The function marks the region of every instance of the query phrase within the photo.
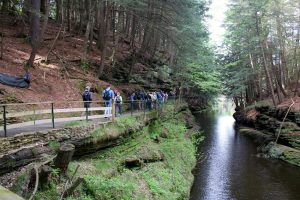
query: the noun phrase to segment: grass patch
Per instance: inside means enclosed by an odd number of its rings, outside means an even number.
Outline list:
[[[195,164],[195,155],[196,151],[192,140],[185,138],[184,134],[186,133],[185,123],[182,115],[174,116],[169,115],[168,119],[158,120],[135,134],[130,138],[124,140],[122,145],[97,153],[93,158],[79,161],[80,165],[93,165],[95,171],[84,177],[87,181],[87,185],[85,185],[86,194],[91,196],[96,199],[189,199],[189,192],[193,179],[191,171]],[[124,167],[124,160],[128,157],[140,157],[155,156],[158,152],[162,152],[165,157],[165,161],[159,162],[147,163],[139,169],[130,170]],[[152,139],[155,135],[159,135],[163,129],[167,130],[169,134],[169,138],[162,139],[160,143],[155,143]],[[135,124],[136,120],[132,118],[123,119],[118,126],[127,126],[124,124]]]
[[[70,127],[81,126],[85,126],[93,124],[93,122],[89,121],[71,121],[73,122],[69,122],[64,125],[64,127]]]
[[[175,114],[173,106],[164,107],[164,113],[160,119],[122,139],[121,145],[103,150],[96,153],[91,156],[80,159],[71,163],[69,169],[69,173],[72,174],[79,163],[80,166],[77,175],[83,177],[85,181],[68,200],[95,199],[99,200],[120,199],[126,200],[137,199],[188,199],[190,188],[193,182],[193,176],[191,172],[196,163],[196,149],[193,143],[195,139],[186,138],[185,134],[187,130],[185,126],[184,114]],[[92,134],[95,139],[110,137],[115,133],[129,129],[133,127],[138,128],[142,124],[134,117],[119,118],[116,123],[108,125],[105,127],[96,129]],[[124,165],[126,158],[131,157],[137,158],[142,160],[149,157],[153,158],[161,156],[162,154],[164,159],[159,159],[149,162],[144,161],[141,167],[129,169]],[[168,137],[161,138],[159,143],[152,138],[156,135],[160,135],[162,131],[168,132]],[[44,197],[39,194],[40,199],[45,199],[49,195],[55,196],[54,192],[50,190],[49,193],[43,193]],[[56,188],[62,187],[59,184]]]

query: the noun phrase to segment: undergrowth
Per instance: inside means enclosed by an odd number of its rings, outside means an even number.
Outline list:
[[[90,156],[71,162],[69,168],[69,173],[73,174],[77,166],[80,165],[79,169],[76,176],[84,178],[84,183],[80,185],[72,196],[67,198],[69,200],[86,200],[95,199],[99,200],[120,199],[126,200],[137,199],[189,199],[189,194],[190,188],[193,182],[193,176],[191,172],[196,163],[196,149],[193,143],[199,143],[200,139],[193,139],[185,137],[187,131],[183,113],[175,114],[173,107],[164,108],[163,114],[160,118],[142,129],[131,134],[127,137],[122,139],[121,145],[100,151]],[[94,138],[103,138],[103,134],[106,134],[105,128],[111,131],[118,130],[125,130],[140,127],[140,122],[135,117],[120,118],[114,125],[108,125],[104,128],[96,129],[92,134]],[[52,188],[45,191],[39,192],[36,199],[54,199],[58,194],[61,189],[62,185],[57,185],[56,190]],[[130,168],[125,167],[125,160],[133,157],[139,159],[150,158],[154,160],[150,162],[143,161],[141,166]],[[163,154],[163,159],[155,159],[160,157]],[[165,137],[160,137],[163,132]]]

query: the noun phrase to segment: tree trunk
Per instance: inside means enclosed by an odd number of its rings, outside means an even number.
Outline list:
[[[75,146],[72,144],[62,144],[58,152],[57,156],[54,162],[55,167],[60,169],[63,171],[61,172],[66,172],[69,164],[72,159],[73,155],[75,151]]]
[[[110,8],[110,7],[107,2],[105,16],[104,20],[105,19],[103,24],[101,24],[102,26],[101,30],[102,29],[104,34],[102,36],[102,40],[100,49],[101,53],[101,59],[100,66],[98,72],[98,77],[100,78],[102,75],[104,68],[106,55],[107,53],[107,41],[109,38],[109,32],[111,23],[109,19],[110,17],[110,12],[108,12]]]
[[[40,10],[40,0],[34,0],[36,1],[31,1],[32,10],[31,13],[31,23],[30,27],[31,43],[32,49],[30,57],[28,61],[27,60],[26,68],[30,68],[33,67],[34,60],[38,49],[40,38],[40,16],[39,18]]]
[[[56,4],[56,21],[60,23],[61,22],[62,22],[63,16],[62,9],[63,11],[63,7],[62,3],[63,5],[62,1],[64,0],[55,0]]]
[[[275,95],[274,92],[273,85],[270,74],[268,68],[267,59],[265,53],[264,45],[268,46],[267,45],[266,41],[263,41],[262,41],[260,33],[259,25],[259,21],[258,14],[256,11],[255,15],[256,25],[256,30],[257,36],[258,36],[260,41],[260,45],[263,61],[263,65],[266,77],[266,83],[271,93],[272,100],[274,105],[276,105]],[[265,42],[265,44],[263,43]]]
[[[263,65],[265,71],[267,84],[268,84],[271,91],[270,90],[272,97],[271,95],[272,99],[274,106],[276,106],[276,103],[274,91],[272,80],[268,69],[266,55],[265,56],[265,51],[262,43],[261,46],[261,47],[263,59],[264,64]]]
[[[295,63],[294,66],[296,70],[297,68],[297,73],[296,84],[294,92],[294,97],[296,97],[298,93],[299,82],[300,76],[300,69],[298,65],[298,58],[297,54],[299,46],[300,32],[300,22],[299,20],[298,23],[298,27],[297,34],[296,43],[294,51],[294,58],[293,58]],[[300,20],[300,0],[298,2],[298,12],[299,14],[298,19]]]
[[[2,4],[1,11],[3,12],[7,12],[9,9],[9,2],[11,1],[7,0],[2,0]]]
[[[55,47],[57,41],[59,37],[64,26],[64,20],[62,17],[61,25],[59,30],[50,48],[48,51],[48,52],[45,58],[45,62],[48,63],[48,58],[50,54]]]
[[[67,0],[67,31],[70,32],[71,30],[71,22],[70,15],[71,9],[70,11],[71,5],[71,0]]]
[[[44,10],[45,8],[43,18],[43,22],[40,38],[42,43],[43,40],[43,37],[47,27],[49,15],[49,9],[50,11],[49,5],[50,7],[49,0],[44,0]]]
[[[85,36],[84,44],[83,49],[82,57],[81,59],[83,63],[86,63],[87,51],[89,38],[91,29],[92,17],[93,17],[92,15],[92,11],[91,0],[86,0],[88,4],[88,12],[89,17],[86,29]]]

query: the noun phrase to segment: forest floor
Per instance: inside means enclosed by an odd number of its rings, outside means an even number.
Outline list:
[[[45,58],[55,37],[59,31],[60,25],[50,19],[44,35],[44,40],[41,45],[36,56],[34,64],[35,67],[29,70],[31,77],[31,86],[27,89],[16,88],[0,84],[0,99],[3,93],[10,95],[15,101],[28,102],[58,101],[81,100],[81,93],[85,86],[89,85],[96,89],[98,93],[102,91],[108,83],[97,78],[96,68],[99,66],[101,58],[100,53],[94,42],[87,57],[90,64],[90,68],[83,69],[80,64],[80,60],[83,48],[84,38],[77,33],[63,31],[60,36],[53,51],[48,58],[50,62],[46,64],[42,62]],[[23,76],[25,72],[24,66],[30,55],[31,51],[31,47],[26,38],[22,37],[18,37],[19,28],[20,26],[16,21],[15,17],[0,14],[0,32],[4,34],[3,41],[3,60],[0,59],[0,72],[15,76]],[[136,85],[125,85],[114,87],[114,89],[128,93],[140,87]],[[123,50],[116,54],[116,59],[122,60],[129,54],[128,47],[125,42],[121,49]],[[100,94],[93,99],[96,100],[102,100]],[[109,56],[112,48],[108,48],[108,54]],[[5,101],[1,103],[9,103]]]

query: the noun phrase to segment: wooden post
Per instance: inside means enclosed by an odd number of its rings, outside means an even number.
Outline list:
[[[7,137],[7,129],[6,114],[6,106],[3,106],[3,125],[4,129],[5,137]]]
[[[66,172],[68,168],[68,166],[70,162],[75,151],[75,146],[72,144],[62,144],[59,150],[56,158],[54,162],[56,168],[58,168],[62,170],[62,172]]]
[[[36,123],[36,115],[35,104],[33,104],[33,108],[34,116],[33,114],[34,126]]]
[[[84,181],[84,178],[80,177],[79,178],[75,180],[73,184],[63,193],[62,197],[63,197],[62,199],[67,197],[71,195],[72,195],[75,190],[79,185],[80,183]]]
[[[52,101],[51,105],[51,109],[52,121],[52,127],[55,128],[54,115],[54,104]]]
[[[115,105],[115,101],[113,97],[112,102],[112,122],[115,122],[115,111],[116,113]]]
[[[143,104],[144,112],[144,118],[145,120],[146,112],[146,107],[147,103],[146,105],[146,100],[143,100]]]
[[[86,104],[86,121],[88,121],[88,106]]]
[[[131,111],[131,116],[133,116],[133,112],[134,102],[135,101],[130,102],[130,106],[131,108],[130,107]]]

